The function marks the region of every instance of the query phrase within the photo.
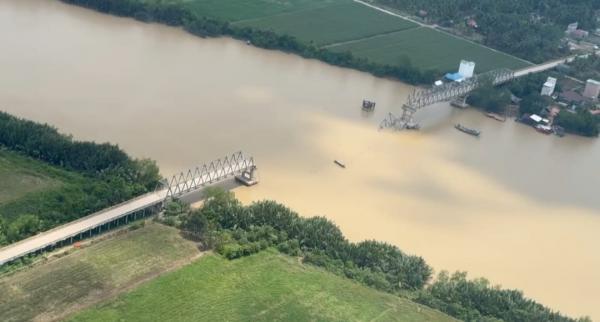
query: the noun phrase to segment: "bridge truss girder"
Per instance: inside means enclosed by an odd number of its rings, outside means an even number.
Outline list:
[[[380,123],[380,128],[392,128],[399,130],[415,126],[413,115],[420,109],[439,102],[448,101],[454,98],[466,95],[481,85],[486,80],[491,78],[493,85],[498,85],[512,80],[515,76],[514,70],[506,69],[498,69],[486,73],[475,76],[459,83],[454,82],[421,90],[414,90],[408,97],[407,102],[402,106],[403,111],[401,117],[396,117],[391,113]]]
[[[250,171],[256,169],[255,163],[253,157],[245,157],[243,153],[240,151],[233,154],[206,164],[192,168],[173,176],[166,182],[167,190],[167,198],[177,197],[200,189],[206,186],[223,180],[230,176],[240,174],[245,171]]]

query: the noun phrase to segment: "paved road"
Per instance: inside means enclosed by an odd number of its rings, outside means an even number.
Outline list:
[[[573,61],[577,56],[571,56],[569,57],[560,59],[536,65],[519,70],[515,71],[515,77],[521,77],[531,73],[536,73],[555,68],[559,65],[564,63]]]
[[[44,248],[55,243],[77,235],[90,229],[112,221],[126,214],[132,213],[136,211],[144,209],[161,202],[166,198],[167,189],[160,191],[147,194],[113,207],[77,220],[51,230],[42,233],[0,249],[0,265],[1,265],[13,259],[17,258]]]

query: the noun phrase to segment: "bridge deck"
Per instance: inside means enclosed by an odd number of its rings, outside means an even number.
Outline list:
[[[169,197],[180,196],[198,190],[207,185],[219,182],[254,166],[253,158],[247,158],[240,153],[234,154],[234,158],[214,161],[208,166],[197,168],[197,173],[188,175],[181,174],[181,180],[176,179],[167,187],[159,191],[146,194],[120,204],[82,218],[10,245],[0,249],[0,265],[53,245],[57,243],[86,232],[130,214],[146,209],[159,204]]]
[[[99,226],[113,221],[124,216],[147,208],[162,202],[166,198],[167,190],[165,189],[160,191],[147,194],[124,203],[85,217],[42,233],[0,249],[0,265],[49,246],[82,233]]]

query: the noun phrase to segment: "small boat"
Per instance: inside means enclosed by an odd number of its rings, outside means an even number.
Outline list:
[[[340,161],[336,160],[334,160],[334,163],[342,168],[344,168],[345,170],[346,166],[346,165]]]
[[[418,130],[420,129],[420,125],[418,123],[410,122],[411,123],[407,123],[405,127],[408,130]]]
[[[506,118],[499,115],[495,113],[485,113],[486,116],[501,122],[505,122],[506,120]]]
[[[552,133],[553,131],[551,127],[546,125],[542,125],[540,124],[535,126],[536,131],[537,131],[544,134],[548,135]]]
[[[478,137],[480,136],[481,132],[477,130],[468,128],[460,124],[456,124],[455,127],[458,130],[467,134]]]

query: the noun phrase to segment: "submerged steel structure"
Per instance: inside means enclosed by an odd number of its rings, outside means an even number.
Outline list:
[[[253,157],[247,157],[240,151],[233,154],[206,164],[192,168],[171,177],[166,184],[167,194],[167,198],[176,198],[199,189],[207,185],[215,183],[247,171],[252,173],[256,168]]]
[[[396,130],[410,129],[418,127],[413,118],[415,113],[419,110],[425,107],[439,102],[448,101],[467,94],[475,89],[485,82],[491,81],[495,86],[510,81],[515,78],[515,72],[509,69],[498,69],[482,74],[470,78],[461,82],[453,82],[421,90],[416,90],[411,93],[402,108],[402,115],[398,117],[391,113],[380,123],[380,128],[392,128]]]

